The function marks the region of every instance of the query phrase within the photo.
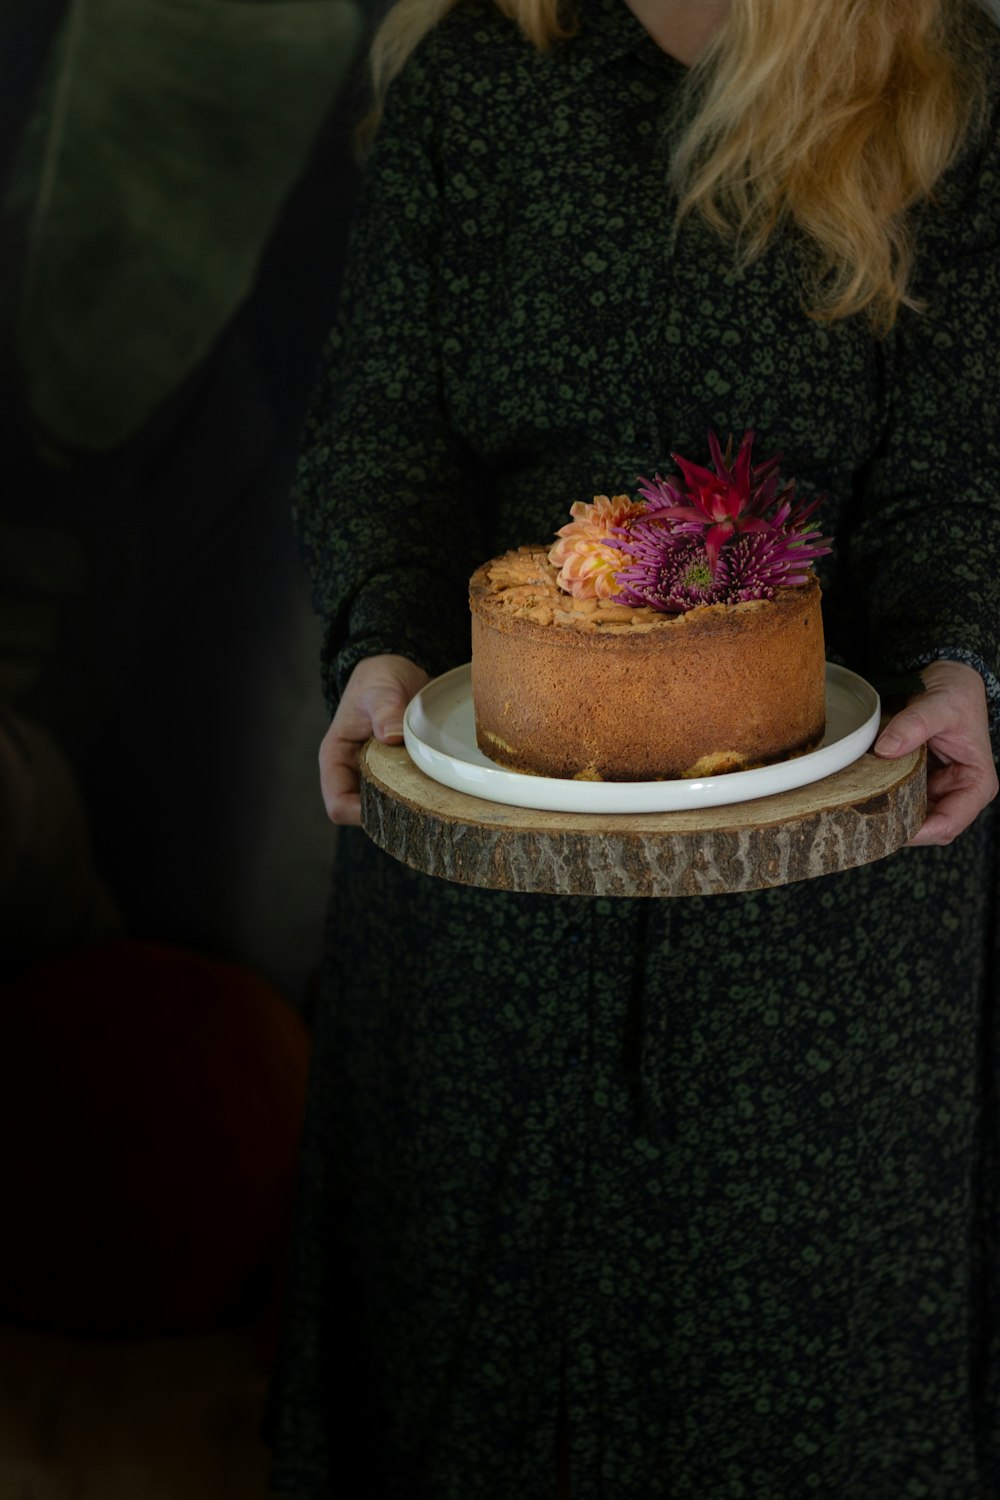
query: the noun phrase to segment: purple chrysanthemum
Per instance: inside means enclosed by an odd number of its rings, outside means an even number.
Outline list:
[[[778,496],[780,454],[755,467],[752,463],[753,429],[746,432],[733,462],[731,436],[724,454],[715,433],[709,431],[708,442],[714,470],[706,469],[673,452],[671,456],[683,474],[684,490],[657,474],[653,480],[640,479],[639,493],[647,502],[649,514],[674,523],[689,533],[702,533],[714,575],[724,546],[736,535],[764,531],[770,524],[766,513],[775,505],[790,504],[795,485],[791,484]]]
[[[730,604],[773,597],[777,588],[805,584],[809,562],[830,550],[820,533],[803,529],[815,506],[800,511],[791,525],[791,502],[783,501],[775,518],[749,531],[732,536],[714,558],[709,550],[703,528],[669,518],[636,520],[616,534],[614,545],[629,561],[616,571],[617,601],[633,606],[646,605],[662,612],[683,613],[701,604]]]
[[[830,549],[818,532],[785,531],[776,527],[736,537],[724,550],[719,569],[719,582],[724,584],[728,595],[724,602],[733,603],[745,600],[772,598],[776,588],[798,586],[806,583],[809,563],[816,557],[827,553]]]
[[[711,564],[704,546],[697,537],[678,539],[675,545],[667,545],[665,536],[661,544],[651,543],[638,551],[633,550],[632,539],[622,545],[621,550],[630,553],[633,560],[615,574],[620,590],[616,601],[635,606],[648,606],[665,613],[684,613],[700,604],[716,602],[717,587],[712,578]]]
[[[809,526],[820,500],[802,506],[796,502],[794,479],[781,487],[778,455],[758,465],[752,464],[753,430],[746,431],[734,460],[731,436],[724,453],[714,432],[708,434],[712,471],[672,453],[682,479],[639,479],[639,498],[596,496],[593,505],[574,504],[571,524],[562,528],[549,560],[560,568],[559,587],[579,598],[611,598],[631,606],[645,606],[677,614],[703,604],[729,604],[772,597],[778,588],[805,584],[810,562],[830,551],[829,541]]]

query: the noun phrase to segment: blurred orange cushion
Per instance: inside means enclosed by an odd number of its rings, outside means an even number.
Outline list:
[[[308,1061],[308,1031],[294,1009],[266,981],[244,968],[153,943],[120,940],[29,970],[0,990],[0,1180],[3,1184],[5,1232],[0,1238],[0,1319],[72,1333],[113,1335],[189,1331],[210,1327],[235,1312],[278,1268],[293,1188]]]

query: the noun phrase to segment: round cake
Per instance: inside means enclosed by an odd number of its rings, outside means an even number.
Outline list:
[[[730,604],[705,604],[675,615],[602,597],[580,599],[561,590],[545,548],[521,547],[481,566],[471,580],[473,694],[478,745],[492,760],[514,771],[560,778],[620,781],[699,777],[753,768],[801,754],[818,746],[825,729],[825,659],[819,584],[812,572],[800,585],[777,588],[773,597]]]

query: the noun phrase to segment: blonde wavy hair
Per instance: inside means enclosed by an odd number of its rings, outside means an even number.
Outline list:
[[[777,230],[794,224],[811,248],[812,279],[805,294],[811,316],[826,323],[864,311],[877,333],[890,331],[901,306],[921,307],[908,291],[913,267],[911,209],[929,196],[971,130],[985,122],[988,83],[972,0],[733,0],[727,17],[687,76],[680,111],[688,121],[673,146],[671,180],[678,199],[677,224],[695,212],[734,244],[736,266],[745,267],[762,254]],[[423,36],[462,0],[398,0],[376,34],[371,59],[377,114],[386,90]],[[493,0],[540,51],[573,35],[572,12],[556,0]]]

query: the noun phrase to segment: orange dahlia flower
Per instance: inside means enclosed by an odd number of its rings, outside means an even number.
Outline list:
[[[615,548],[615,529],[646,513],[646,506],[623,495],[612,497],[600,494],[592,503],[576,502],[569,508],[572,521],[556,532],[559,538],[548,554],[550,563],[559,569],[558,584],[566,592],[578,598],[609,598],[618,594],[615,572],[631,560]]]

